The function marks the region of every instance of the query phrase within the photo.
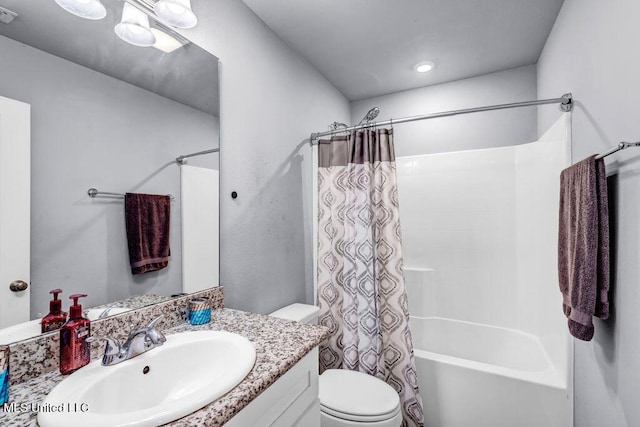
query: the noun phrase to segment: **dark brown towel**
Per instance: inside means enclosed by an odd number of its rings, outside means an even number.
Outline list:
[[[162,269],[167,266],[170,253],[169,245],[170,213],[171,202],[169,196],[144,194],[126,193],[125,198],[125,218],[130,262],[132,274],[139,274]]]
[[[559,221],[558,260],[560,289],[563,295],[563,310],[568,319],[569,331],[576,338],[587,341],[592,339],[594,332],[592,315],[606,320],[609,314],[608,294],[610,265],[609,254],[609,227],[606,173],[603,160],[591,156],[566,169],[561,172]]]

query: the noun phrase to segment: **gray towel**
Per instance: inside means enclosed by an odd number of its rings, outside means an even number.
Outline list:
[[[592,316],[607,319],[609,312],[608,298],[610,265],[609,254],[609,228],[607,186],[604,161],[591,156],[566,169],[561,172],[559,219],[558,258],[559,284],[563,297],[563,310],[568,319],[569,331],[576,338],[587,341],[592,339],[594,332]]]

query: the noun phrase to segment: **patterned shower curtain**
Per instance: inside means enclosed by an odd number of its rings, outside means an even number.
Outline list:
[[[332,137],[330,141],[320,141],[318,181],[319,190],[318,237],[318,301],[320,308],[320,323],[331,330],[331,337],[320,345],[320,370],[340,368],[360,371],[377,377],[387,382],[399,393],[404,419],[403,426],[423,426],[423,408],[418,388],[404,279],[395,161],[392,130],[379,129],[354,132],[348,136]]]

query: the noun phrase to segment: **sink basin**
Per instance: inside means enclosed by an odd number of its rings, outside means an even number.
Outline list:
[[[42,411],[38,412],[38,422],[41,427],[155,426],[175,420],[200,409],[229,391],[244,379],[253,367],[256,355],[255,349],[249,340],[237,334],[221,331],[192,331],[167,336],[167,340],[163,345],[136,357],[113,366],[102,366],[100,360],[95,361],[68,376],[49,393],[43,402],[43,407],[62,408],[56,412]]]

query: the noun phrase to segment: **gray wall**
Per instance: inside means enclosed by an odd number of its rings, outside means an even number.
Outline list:
[[[538,89],[540,98],[549,97],[571,91],[577,101],[573,117],[573,162],[578,161],[592,154],[606,151],[621,140],[640,140],[640,60],[638,56],[638,19],[640,15],[640,2],[633,0],[604,1],[598,0],[566,0],[540,58],[538,66]],[[595,320],[595,336],[591,342],[575,341],[575,425],[601,427],[640,426],[640,353],[640,262],[640,149],[629,149],[607,157],[613,241],[611,315],[607,321]],[[557,111],[541,109],[539,113],[539,132],[544,131],[557,117]],[[558,295],[558,310],[561,299]]]
[[[377,106],[382,110],[376,120],[381,121],[398,118],[439,112],[536,99],[536,65],[531,65],[462,80],[392,94],[353,102],[351,106],[353,124],[357,124],[370,108]],[[394,127],[396,152],[398,156],[403,156],[505,146],[531,142],[537,140],[537,118],[536,109],[532,107],[478,113],[406,123]]]
[[[290,302],[313,302],[312,239],[312,184],[311,149],[306,140],[312,132],[325,129],[334,120],[349,121],[349,105],[347,100],[308,63],[284,44],[245,4],[238,0],[193,2],[200,23],[193,29],[184,31],[185,35],[220,59],[221,133],[221,284],[225,286],[225,304],[229,307],[266,313]],[[229,195],[236,190],[239,196],[233,201]]]
[[[2,64],[0,68],[0,95],[31,104],[32,154],[31,317],[36,318],[48,312],[49,289],[60,287],[64,290],[63,298],[78,292],[90,294],[83,305],[90,306],[125,298],[131,295],[152,293],[167,295],[181,290],[179,169],[173,160],[177,155],[217,147],[218,120],[214,117],[6,38],[0,37]],[[177,197],[172,205],[171,243],[172,255],[169,268],[133,277],[129,270],[124,221],[123,199],[90,199],[85,192],[91,187],[112,192],[134,191],[165,194],[170,193]],[[215,166],[217,159],[213,155],[208,164]]]

